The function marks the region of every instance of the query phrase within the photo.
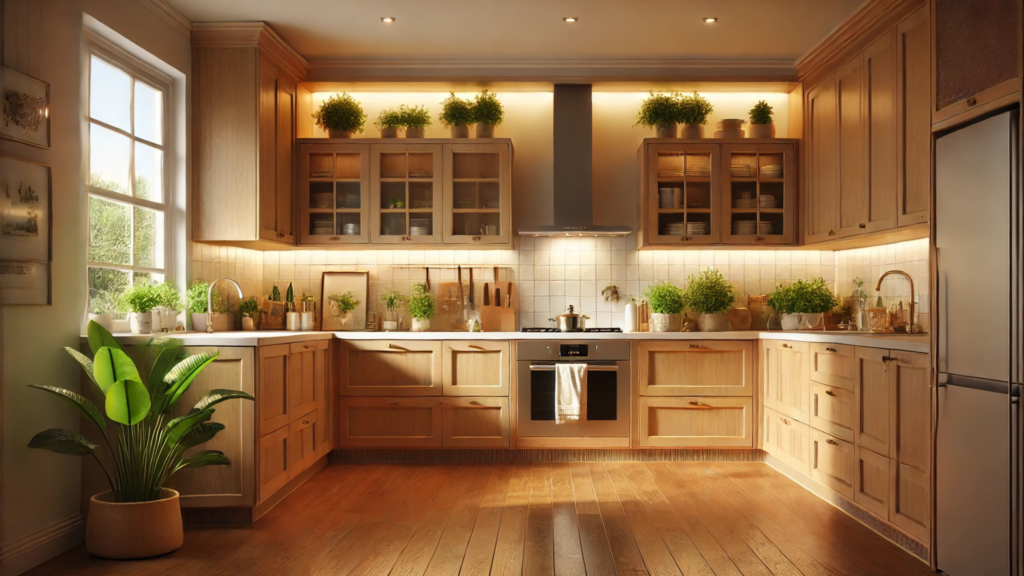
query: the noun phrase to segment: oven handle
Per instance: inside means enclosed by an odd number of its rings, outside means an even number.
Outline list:
[[[587,371],[610,372],[618,372],[618,366],[612,365],[587,365]],[[552,364],[542,365],[531,365],[529,367],[531,371],[556,371],[556,366]]]

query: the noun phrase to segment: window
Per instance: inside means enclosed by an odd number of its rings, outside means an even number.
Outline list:
[[[168,145],[167,112],[171,80],[143,63],[114,49],[106,50],[97,45],[89,47],[86,113],[88,146],[85,160],[88,201],[89,239],[87,251],[89,303],[92,312],[113,311],[113,302],[130,285],[141,282],[161,282],[170,274],[171,242],[169,167],[170,150]]]

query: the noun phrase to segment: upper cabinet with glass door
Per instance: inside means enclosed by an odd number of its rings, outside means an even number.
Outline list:
[[[299,160],[300,164],[300,242],[304,244],[338,244],[367,243],[369,238],[370,174],[370,146],[361,144],[305,145],[300,146]]]
[[[390,145],[380,144],[371,146],[371,241],[375,243],[396,244],[422,244],[441,243],[442,146],[433,144],[402,144]]]
[[[695,245],[716,243],[720,241],[719,219],[714,216],[719,211],[717,166],[719,154],[719,146],[702,144],[653,144],[648,151],[645,194],[647,208],[643,227],[647,241],[655,245]]]
[[[777,244],[792,244],[794,237],[795,169],[794,146],[785,144],[731,144],[723,146],[722,163],[722,175],[724,204],[723,221],[723,243],[760,245]]]
[[[451,176],[445,179],[444,202],[444,224],[443,241],[447,244],[508,244],[511,240],[511,143],[496,144],[445,144],[445,172]]]

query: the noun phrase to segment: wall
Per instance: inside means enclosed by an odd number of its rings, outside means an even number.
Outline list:
[[[54,427],[78,428],[78,414],[57,399],[26,387],[31,383],[63,386],[78,390],[80,369],[61,347],[78,346],[81,320],[85,305],[85,280],[86,202],[82,187],[82,70],[80,58],[84,14],[88,14],[176,70],[183,79],[190,69],[189,39],[139,0],[4,0],[4,64],[50,84],[51,150],[44,150],[0,139],[0,153],[49,165],[52,169],[53,228],[52,251],[52,306],[3,309],[3,540],[0,560],[5,573],[15,574],[81,540],[78,459],[25,448],[35,432]]]

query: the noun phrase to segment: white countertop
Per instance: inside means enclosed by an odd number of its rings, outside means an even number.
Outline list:
[[[527,340],[757,340],[762,339],[844,344],[866,347],[883,348],[911,352],[928,353],[930,348],[930,335],[901,335],[838,331],[750,331],[639,333],[534,333],[512,332],[344,332],[232,331],[211,333],[183,332],[150,335],[114,334],[123,343],[133,345],[146,344],[151,338],[166,336],[180,338],[185,346],[255,346],[334,338],[345,340],[495,340],[504,341]]]

